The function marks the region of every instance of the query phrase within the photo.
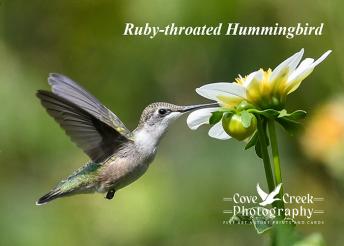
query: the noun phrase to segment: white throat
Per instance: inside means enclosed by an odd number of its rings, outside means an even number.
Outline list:
[[[155,152],[157,145],[158,145],[161,138],[165,131],[165,128],[162,126],[155,129],[144,127],[134,131],[135,144],[140,150],[146,153],[151,153]]]
[[[159,123],[151,124],[147,123],[142,126],[134,130],[135,145],[136,145],[138,149],[147,154],[154,153],[159,142],[162,137],[166,132],[169,125],[177,119],[183,113],[177,112],[172,112],[166,117],[161,121]]]

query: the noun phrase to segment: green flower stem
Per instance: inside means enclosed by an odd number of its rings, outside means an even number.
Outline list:
[[[269,119],[271,120],[268,120],[268,126],[272,153],[273,159],[274,173],[276,186],[281,183],[282,183],[281,171],[280,164],[280,160],[278,146],[274,120]],[[276,201],[277,207],[282,208],[284,212],[284,203],[282,198],[283,196],[283,188],[282,186],[279,194],[279,198],[282,200],[277,202]],[[284,216],[285,215],[281,216],[284,217]]]
[[[271,168],[269,154],[267,148],[267,144],[265,130],[263,126],[263,122],[260,116],[258,114],[257,117],[257,128],[260,145],[261,149],[262,157],[264,165],[265,172],[269,190],[269,192],[272,192],[274,190],[275,186],[272,170]]]
[[[269,120],[268,123],[269,134],[271,142],[271,147],[272,151],[274,168],[275,178],[276,185],[280,184],[282,181],[280,165],[280,160],[278,146],[276,134],[275,125],[273,120]],[[283,188],[283,186],[281,189],[282,192]]]

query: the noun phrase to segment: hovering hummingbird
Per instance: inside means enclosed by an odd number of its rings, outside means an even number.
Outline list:
[[[49,74],[48,82],[52,88],[52,92],[40,90],[36,94],[47,111],[49,115],[53,117],[65,131],[68,136],[90,157],[91,161],[73,173],[37,201],[36,205],[45,204],[57,198],[71,195],[97,192],[106,193],[105,198],[112,199],[116,191],[130,184],[143,175],[155,156],[159,142],[169,126],[173,122],[183,114],[196,109],[217,106],[218,103],[188,106],[179,106],[163,102],[152,103],[144,109],[137,127],[133,132],[129,131],[119,118],[82,87],[67,77],[59,74]]]

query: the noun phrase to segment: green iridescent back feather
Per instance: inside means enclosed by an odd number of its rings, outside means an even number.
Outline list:
[[[56,188],[57,188],[64,192],[71,191],[80,187],[87,186],[88,184],[92,184],[95,180],[100,166],[101,168],[101,164],[92,162],[88,163],[82,167],[77,170],[66,179],[60,182]]]

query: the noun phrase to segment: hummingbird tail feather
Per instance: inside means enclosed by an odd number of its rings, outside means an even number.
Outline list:
[[[80,194],[91,193],[95,191],[96,175],[94,174],[101,165],[100,164],[91,162],[85,165],[76,171],[66,179],[61,181],[56,187],[46,194],[37,200],[36,205],[42,205],[47,203],[57,198],[76,194]]]

